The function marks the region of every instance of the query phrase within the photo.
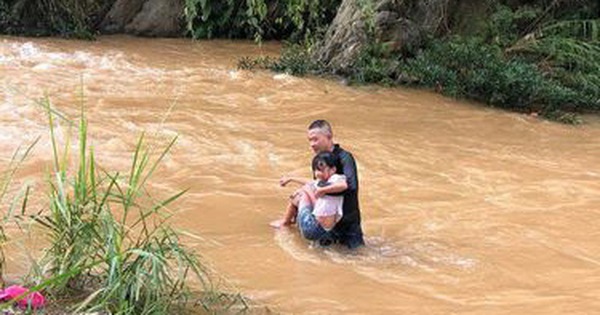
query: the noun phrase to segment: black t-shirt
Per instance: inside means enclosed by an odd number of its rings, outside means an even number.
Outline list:
[[[345,175],[347,181],[348,187],[344,192],[340,193],[344,195],[343,210],[343,214],[342,218],[335,226],[334,230],[343,236],[352,229],[352,231],[356,231],[356,226],[360,226],[360,220],[361,222],[358,195],[358,179],[356,163],[351,153],[343,149],[336,143],[332,152],[336,158],[336,174]]]

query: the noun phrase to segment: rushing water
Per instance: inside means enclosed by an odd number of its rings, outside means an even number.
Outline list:
[[[33,192],[43,195],[43,172],[49,161],[48,129],[43,110],[31,100],[47,94],[59,110],[76,118],[82,89],[90,122],[90,133],[99,162],[111,169],[126,169],[137,137],[145,129],[160,143],[177,134],[180,139],[152,184],[163,197],[186,187],[191,189],[177,205],[176,225],[202,237],[188,242],[202,253],[205,260],[246,295],[283,313],[408,314],[600,314],[600,122],[575,127],[545,122],[532,117],[498,111],[422,91],[365,87],[348,87],[333,81],[235,69],[238,57],[277,54],[280,45],[225,41],[192,42],[187,40],[104,37],[94,42],[0,37],[0,161],[4,164],[16,147],[42,135],[42,139],[19,176],[36,184]],[[309,177],[310,152],[305,133],[306,125],[318,117],[332,121],[336,140],[355,155],[359,164],[360,196],[367,247],[357,253],[309,247],[294,229],[275,231],[267,223],[281,215],[291,188],[278,187],[279,176],[290,173]],[[16,254],[11,257],[11,269],[19,269],[26,258]]]

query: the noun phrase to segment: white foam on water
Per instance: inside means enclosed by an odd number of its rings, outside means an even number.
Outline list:
[[[42,63],[33,67],[32,70],[37,71],[45,71],[49,70],[56,69],[56,66],[52,64],[46,63]]]
[[[235,80],[239,79],[239,71],[232,70],[231,69],[228,73],[231,80]]]
[[[274,80],[282,80],[289,81],[293,79],[294,78],[290,75],[286,73],[282,73],[278,74],[275,74],[273,77]]]
[[[162,74],[163,70],[142,65],[135,65],[124,53],[117,51],[108,51],[101,54],[97,54],[79,50],[74,52],[57,52],[40,45],[30,42],[24,43],[12,43],[7,51],[0,50],[0,61],[5,64],[19,67],[30,68],[34,71],[44,71],[53,70],[59,68],[63,69],[90,70],[121,71],[126,70],[132,75],[140,75],[145,76],[152,75],[156,76]]]
[[[280,156],[275,153],[271,152],[269,152],[268,155],[268,159],[272,167],[273,166],[277,166],[281,160]]]
[[[322,263],[322,261],[317,253],[314,249],[310,249],[305,241],[301,239],[299,235],[291,230],[286,228],[282,228],[275,231],[275,241],[282,249],[296,260],[298,261],[316,264]]]
[[[34,56],[38,55],[40,51],[38,47],[36,47],[33,43],[29,42],[20,45],[18,44],[13,44],[13,46],[17,46],[15,48],[20,58],[25,59]]]

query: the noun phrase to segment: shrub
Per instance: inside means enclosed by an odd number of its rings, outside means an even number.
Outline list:
[[[211,38],[215,37],[238,38],[252,38],[256,40],[267,39],[286,39],[297,42],[324,32],[326,27],[333,19],[341,0],[293,0],[279,1],[257,0],[185,0],[185,16],[187,24],[187,30],[193,38]]]
[[[87,1],[69,0],[32,0],[30,1],[4,1],[0,6],[0,30],[2,33],[39,36],[58,35],[68,37],[72,37],[90,39],[94,36],[98,21],[112,4],[115,0],[91,0]]]
[[[88,148],[87,123],[82,111],[79,123],[77,167],[74,171],[69,168],[68,140],[63,153],[59,152],[58,144],[54,135],[54,115],[46,99],[53,154],[53,171],[47,179],[50,187],[48,210],[30,216],[45,230],[49,243],[40,262],[34,265],[33,276],[39,284],[36,288],[42,287],[54,297],[82,296],[75,312],[106,312],[112,314],[156,314],[179,313],[192,296],[187,282],[191,276],[202,285],[204,299],[199,300],[210,311],[209,300],[217,301],[208,273],[195,254],[182,244],[178,232],[168,225],[168,220],[173,214],[164,210],[186,191],[180,192],[163,200],[155,200],[147,193],[146,184],[174,143],[175,138],[156,157],[149,148],[144,145],[144,135],[140,137],[134,152],[130,172],[123,175],[103,169],[97,165],[93,148]]]
[[[523,112],[533,111],[547,113],[558,110],[571,112],[582,108],[597,109],[597,100],[594,106],[594,96],[596,85],[592,84],[586,87],[585,83],[598,78],[594,77],[583,80],[572,80],[570,84],[565,84],[565,80],[573,72],[545,74],[538,66],[517,56],[506,57],[498,46],[486,44],[478,40],[455,38],[447,42],[437,41],[414,58],[406,59],[402,66],[404,75],[413,78],[412,83],[437,89],[453,96],[466,96],[495,106]]]
[[[299,76],[303,76],[309,74],[318,74],[322,69],[317,62],[313,61],[310,52],[309,44],[293,44],[287,43],[281,54],[278,58],[263,57],[255,58],[244,57],[239,59],[237,65],[238,69],[249,70],[260,69],[264,69],[273,71],[286,73]]]
[[[399,61],[394,57],[390,57],[388,53],[388,48],[385,44],[377,43],[371,43],[363,49],[356,60],[353,64],[349,73],[345,74],[350,79],[350,83],[362,84],[369,83],[379,83],[385,85],[392,85],[397,77],[398,73]]]

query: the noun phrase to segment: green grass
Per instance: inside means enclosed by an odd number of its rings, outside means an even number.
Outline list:
[[[8,240],[5,230],[5,227],[9,222],[17,210],[24,212],[27,205],[27,202],[30,190],[30,186],[24,185],[11,199],[9,196],[9,189],[18,170],[21,165],[30,153],[33,148],[39,140],[37,137],[30,145],[25,148],[18,147],[14,152],[5,169],[0,175],[0,205],[7,207],[3,214],[0,224],[0,284],[4,284],[3,276],[4,272],[6,259],[5,258],[4,247]]]
[[[114,314],[180,314],[199,307],[210,313],[234,309],[243,311],[248,308],[247,302],[238,294],[220,293],[213,283],[211,273],[196,253],[183,244],[181,238],[182,233],[170,226],[169,221],[174,212],[169,207],[184,194],[185,189],[159,201],[150,195],[148,185],[152,176],[176,142],[176,137],[170,140],[164,149],[158,150],[148,144],[143,133],[134,147],[130,169],[124,173],[110,171],[96,163],[94,149],[88,145],[88,123],[82,106],[80,120],[74,124],[77,128],[77,150],[71,153],[69,140],[61,147],[56,137],[55,120],[62,119],[47,98],[40,102],[47,112],[52,152],[52,170],[47,173],[48,188],[46,209],[32,214],[25,212],[29,189],[22,190],[10,204],[3,224],[12,218],[31,219],[46,237],[47,244],[39,261],[34,262],[29,277],[32,290],[44,290],[50,301],[71,301],[60,308],[69,312],[98,312]],[[0,202],[6,194],[17,165],[30,153],[33,144],[22,153],[13,155],[8,172],[3,173],[0,189]],[[6,241],[6,236],[1,228],[2,241]],[[22,212],[18,215],[11,215],[18,209]]]

